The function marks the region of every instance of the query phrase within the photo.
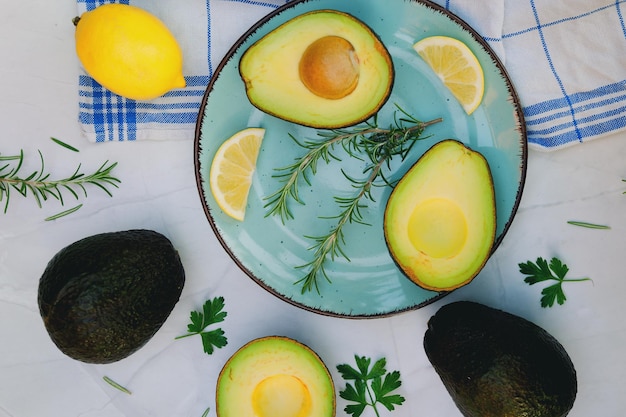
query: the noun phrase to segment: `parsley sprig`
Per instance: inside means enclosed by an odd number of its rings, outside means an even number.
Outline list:
[[[572,282],[591,281],[591,279],[586,277],[584,278],[568,279],[564,278],[570,269],[563,262],[554,256],[549,263],[540,256],[534,263],[530,261],[518,264],[520,272],[528,276],[523,280],[530,285],[545,281],[554,280],[558,282],[545,288],[542,291],[541,306],[544,308],[553,306],[555,301],[560,305],[564,304],[566,297],[562,287],[563,282]]]
[[[204,330],[210,325],[224,321],[228,312],[222,311],[225,305],[224,297],[217,297],[212,300],[207,300],[203,306],[202,311],[191,311],[190,316],[191,323],[188,326],[188,333],[184,335],[174,338],[179,339],[200,334],[202,340],[204,352],[210,355],[214,352],[214,348],[221,348],[227,345],[227,339],[224,335],[224,331],[220,328],[209,330]]]
[[[338,365],[337,369],[341,374],[344,380],[349,381],[354,381],[354,384],[346,383],[345,389],[339,392],[340,398],[356,403],[345,406],[344,411],[354,417],[359,417],[364,411],[367,406],[371,406],[378,417],[380,416],[379,412],[375,404],[381,403],[387,410],[392,411],[404,402],[405,398],[398,394],[390,394],[395,390],[401,386],[400,371],[387,372],[386,367],[386,359],[382,358],[376,361],[370,369],[371,359],[355,355],[357,369],[347,364]]]

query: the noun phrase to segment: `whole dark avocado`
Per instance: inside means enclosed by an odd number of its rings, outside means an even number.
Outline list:
[[[424,346],[426,354],[458,408],[465,417],[562,417],[567,415],[573,406],[577,391],[576,371],[564,347],[544,329],[521,317],[473,302],[459,301],[444,306],[429,320],[424,339]]]
[[[75,242],[59,251],[49,262],[40,279],[38,293],[38,303],[45,326],[52,340],[62,352],[74,359],[85,362],[102,364],[118,361],[129,356],[147,343],[167,319],[180,297],[185,282],[185,273],[179,256],[169,239],[157,232],[149,230],[130,230],[93,235]]]

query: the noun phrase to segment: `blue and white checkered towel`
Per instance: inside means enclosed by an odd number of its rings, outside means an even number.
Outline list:
[[[486,39],[504,63],[519,94],[526,118],[529,146],[541,149],[555,149],[586,141],[626,128],[626,0],[434,0],[439,4],[468,22]],[[188,87],[170,92],[163,97],[149,102],[138,102],[121,98],[105,90],[84,73],[79,76],[79,119],[83,130],[88,139],[99,142],[147,139],[193,139],[197,114],[204,91],[214,69],[230,47],[255,21],[289,0],[184,0],[122,0],[150,11],[162,19],[170,28],[181,44],[185,58],[183,70]],[[77,0],[79,14],[113,0]]]
[[[258,20],[279,6],[285,4],[286,0],[118,0],[77,0],[79,15],[102,4],[116,2],[135,5],[151,12],[165,23],[179,42],[184,55],[183,72],[186,82],[186,88],[173,90],[161,97],[150,101],[137,101],[123,98],[105,89],[90,77],[82,68],[79,77],[79,121],[84,135],[90,140],[96,142],[121,141],[131,141],[144,139],[161,140],[193,139],[196,120],[202,98],[214,70],[228,50],[244,32]]]
[[[528,140],[530,145],[547,149],[554,149],[586,141],[626,128],[626,27],[624,18],[626,14],[626,0],[505,0],[505,14],[502,35],[498,41],[504,45],[506,66],[521,98],[527,125]]]

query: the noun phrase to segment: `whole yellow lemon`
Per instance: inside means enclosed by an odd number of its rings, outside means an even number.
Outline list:
[[[84,13],[75,20],[76,28],[75,37],[77,54],[86,72],[104,87],[121,96],[137,100],[148,100],[158,97],[175,88],[181,88],[186,85],[182,72],[183,57],[179,44],[165,24],[154,15],[138,7],[124,4],[111,3],[102,5]]]

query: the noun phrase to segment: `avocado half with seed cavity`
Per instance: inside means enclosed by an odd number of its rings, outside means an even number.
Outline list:
[[[335,413],[335,393],[333,381],[328,370],[318,355],[305,345],[292,339],[281,336],[269,336],[253,340],[242,347],[226,362],[218,378],[216,393],[216,413],[218,417],[333,417]]]
[[[452,290],[468,283],[480,272],[490,255],[495,240],[496,222],[495,196],[491,173],[487,160],[479,153],[454,140],[444,140],[431,147],[400,180],[390,195],[384,214],[384,234],[391,256],[403,272],[414,282],[424,288],[437,291]]]
[[[332,10],[319,10],[306,13],[289,20],[260,39],[246,50],[239,63],[239,71],[251,103],[262,111],[288,121],[316,128],[337,128],[357,124],[374,115],[387,100],[391,92],[394,76],[393,62],[386,48],[377,36],[366,24],[349,14]]]

